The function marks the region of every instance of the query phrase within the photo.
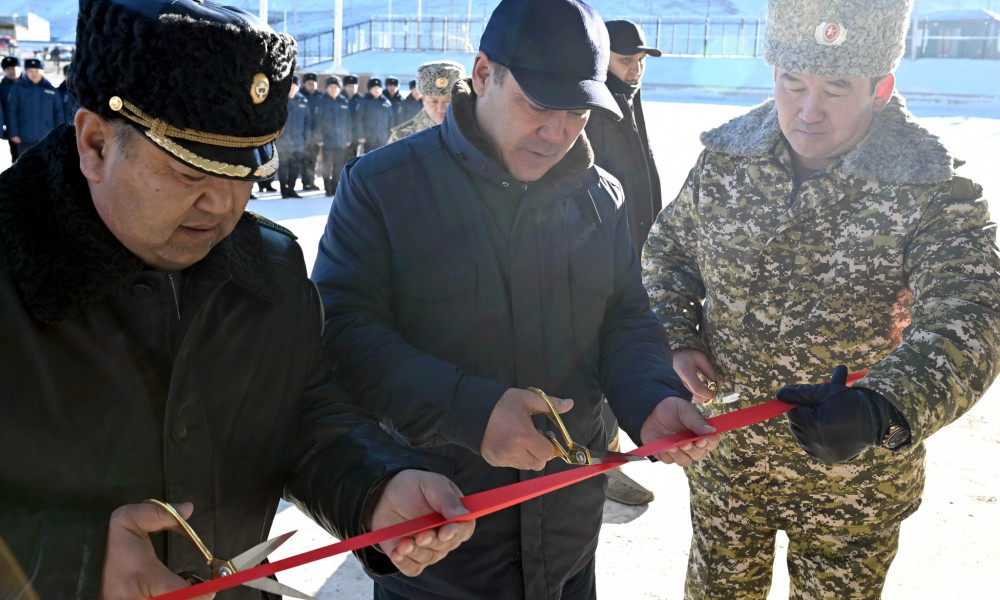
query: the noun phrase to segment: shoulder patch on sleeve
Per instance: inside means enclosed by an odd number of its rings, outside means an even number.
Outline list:
[[[286,236],[293,240],[298,240],[297,236],[288,229],[273,221],[251,211],[246,211],[259,225],[267,229],[273,230]]]
[[[976,200],[982,196],[982,186],[966,178],[957,176],[953,176],[951,180],[952,197],[957,200]]]

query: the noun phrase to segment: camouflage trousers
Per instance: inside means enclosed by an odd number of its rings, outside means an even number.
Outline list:
[[[880,598],[887,573],[898,547],[900,521],[875,525],[833,529],[800,528],[790,523],[780,528],[788,535],[787,563],[790,583],[789,599],[796,600],[875,600]],[[766,600],[771,584],[777,527],[731,519],[713,510],[701,511],[706,506],[692,495],[692,523],[693,531],[684,596],[686,600]]]

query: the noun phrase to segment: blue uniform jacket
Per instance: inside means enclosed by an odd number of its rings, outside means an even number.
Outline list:
[[[392,127],[395,123],[393,104],[383,93],[378,99],[367,93],[359,104],[359,111],[361,123],[359,137],[365,137],[367,148],[375,148],[386,144]]]
[[[355,139],[353,133],[353,120],[349,102],[346,97],[342,95],[332,98],[328,95],[323,95],[318,113],[318,122],[315,128],[316,134],[316,141],[322,142],[327,148],[343,148]]]
[[[21,143],[36,143],[57,125],[63,123],[65,115],[61,98],[57,90],[48,80],[43,78],[38,84],[34,84],[24,76],[11,89],[6,113],[7,133],[8,138],[20,137]]]
[[[275,141],[276,146],[279,153],[286,153],[301,152],[312,136],[312,129],[311,113],[307,99],[301,93],[288,100],[288,115],[283,132]]]

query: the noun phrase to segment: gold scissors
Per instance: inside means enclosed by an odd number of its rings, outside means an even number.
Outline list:
[[[192,541],[202,554],[211,570],[211,579],[227,576],[256,566],[296,532],[292,531],[257,545],[229,560],[214,557],[188,523],[170,504],[154,499],[146,499],[144,503],[156,505],[170,513],[179,523],[187,537]],[[267,577],[244,582],[242,585],[274,594],[309,600],[316,599]],[[204,579],[190,572],[184,572],[179,574],[193,584],[205,581]]]
[[[708,380],[706,376],[699,371],[697,375],[700,381],[714,393],[713,398],[705,403],[706,405],[718,401],[725,403],[731,403],[739,400],[741,396],[737,393],[724,394],[716,381]]]
[[[565,447],[559,442],[551,432],[546,432],[554,448],[553,458],[560,458],[567,463],[575,465],[590,465],[611,462],[616,462],[646,460],[645,456],[602,450],[591,450],[574,442],[551,400],[546,393],[536,387],[529,387],[528,389],[541,397],[549,407],[549,412],[536,414],[543,414],[547,417],[558,427],[565,442]]]

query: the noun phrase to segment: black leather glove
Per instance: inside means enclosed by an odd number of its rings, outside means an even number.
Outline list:
[[[847,369],[842,365],[836,367],[829,382],[824,384],[787,386],[780,389],[775,396],[780,400],[800,406],[787,414],[790,429],[798,445],[809,454],[825,463],[832,464],[853,459],[869,447],[880,445],[889,428],[891,404],[883,397],[870,389],[846,387]]]

